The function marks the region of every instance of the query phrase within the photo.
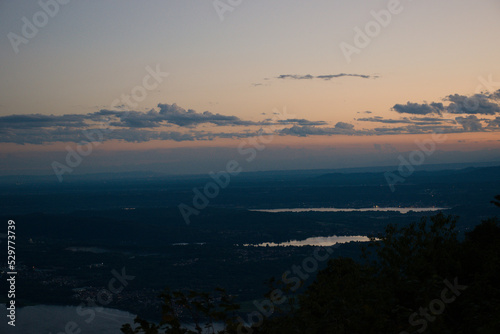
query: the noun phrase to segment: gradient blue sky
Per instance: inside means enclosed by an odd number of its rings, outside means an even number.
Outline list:
[[[204,172],[222,165],[237,153],[238,145],[259,130],[276,124],[273,113],[286,111],[289,122],[273,128],[277,136],[250,169],[336,168],[375,164],[397,164],[393,153],[415,149],[415,138],[427,138],[432,131],[449,132],[449,140],[439,148],[445,152],[434,160],[448,162],[499,160],[500,118],[498,105],[500,84],[485,85],[483,81],[500,82],[498,31],[500,27],[500,2],[493,0],[401,0],[399,14],[392,16],[389,24],[372,37],[370,44],[348,61],[339,47],[342,42],[353,44],[355,26],[363,29],[373,18],[371,11],[387,10],[389,1],[352,0],[348,1],[245,0],[220,17],[212,0],[134,1],[74,1],[61,5],[57,13],[15,52],[8,36],[12,33],[22,36],[23,16],[33,23],[33,15],[42,10],[37,1],[0,2],[0,138],[1,172],[51,173],[51,161],[64,161],[67,144],[74,148],[82,139],[82,132],[105,122],[113,131],[103,144],[96,145],[75,172],[162,169],[171,173]],[[112,102],[143,82],[148,66],[170,74],[133,109]],[[462,107],[468,100],[479,103],[476,109]],[[442,104],[442,109],[428,109],[433,103]]]

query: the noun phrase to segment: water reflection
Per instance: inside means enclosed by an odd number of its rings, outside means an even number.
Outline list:
[[[347,243],[352,241],[359,242],[365,242],[370,240],[367,236],[330,236],[328,237],[314,237],[308,238],[304,240],[292,240],[287,242],[281,243],[273,243],[268,242],[255,245],[249,244],[244,244],[244,246],[266,247],[267,246],[271,247],[282,246],[331,246],[340,243]]]
[[[123,324],[128,323],[133,323],[134,315],[128,312],[114,309],[98,307],[96,308],[83,308],[84,311],[80,310],[75,306],[64,306],[38,305],[36,306],[29,306],[16,309],[16,317],[15,328],[7,324],[7,320],[0,322],[0,333],[83,333],[106,334],[118,334],[122,333],[120,329]],[[2,313],[7,314],[7,311],[4,305]],[[88,315],[92,312],[96,317]],[[69,327],[72,331],[67,331]]]
[[[275,213],[280,212],[308,212],[312,211],[317,212],[356,212],[379,211],[394,211],[399,212],[404,214],[411,211],[418,212],[425,212],[446,210],[450,208],[429,207],[421,208],[415,208],[411,207],[407,208],[395,207],[379,208],[381,207],[359,208],[323,208],[296,208],[274,209],[261,209],[251,210],[249,211],[271,212]]]

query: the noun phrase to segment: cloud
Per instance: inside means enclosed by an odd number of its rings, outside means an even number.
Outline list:
[[[214,114],[208,111],[202,113],[198,113],[191,109],[186,110],[178,106],[175,103],[171,105],[167,104],[158,104],[159,109],[160,107],[159,115],[161,119],[169,123],[178,125],[179,126],[185,126],[189,127],[204,123],[209,123],[221,126],[244,125],[256,125],[259,123],[248,121],[244,121],[235,116],[229,116],[218,114]]]
[[[176,125],[182,127],[196,127],[197,125],[209,123],[218,126],[236,126],[259,125],[260,123],[242,120],[236,116],[230,116],[218,114],[214,114],[208,111],[199,113],[191,109],[187,110],[175,104],[158,104],[159,111],[151,110],[147,112],[129,111],[118,111],[102,110],[92,115],[97,117],[104,116],[116,116],[118,120],[110,124],[114,126],[136,128],[153,128],[163,126]]]
[[[500,100],[500,89],[490,94],[484,94],[487,95],[489,99],[496,100]]]
[[[302,126],[296,125],[280,130],[280,135],[287,135],[304,137],[312,135],[325,135],[329,136],[334,135],[353,135],[357,136],[376,135],[389,135],[412,134],[448,133],[459,133],[467,131],[457,126],[449,125],[423,125],[413,124],[397,127],[380,127],[372,129],[366,129],[356,130],[352,124],[341,122],[339,122],[333,127]]]
[[[354,129],[354,125],[348,123],[342,122],[338,122],[337,124],[336,122],[335,129],[349,130],[353,130]]]
[[[486,121],[488,125],[489,128],[493,128],[498,127],[500,128],[500,117],[496,117],[495,119],[489,120]]]
[[[372,116],[374,117],[362,118],[357,119],[357,121],[368,122],[384,123],[389,124],[404,124],[427,125],[439,125],[445,123],[455,123],[455,121],[451,119],[440,118],[436,117],[412,117],[408,118],[406,117],[399,119],[386,119],[379,116]]]
[[[300,125],[319,126],[328,124],[327,122],[323,121],[311,121],[304,119],[287,119],[285,120],[278,120],[277,123],[280,124],[296,124]]]
[[[451,119],[448,119],[440,117],[410,117],[411,120],[421,122],[455,122]]]
[[[424,115],[433,114],[441,115],[442,113],[459,114],[470,114],[493,115],[500,113],[500,106],[498,102],[500,99],[500,89],[492,93],[480,93],[469,96],[454,94],[446,96],[442,101],[449,102],[449,104],[445,106],[442,102],[422,103],[423,104],[407,102],[406,104],[397,104],[393,106],[392,110],[401,113]]]
[[[492,93],[480,93],[469,97],[457,94],[449,95],[443,99],[448,105],[440,102],[395,104],[392,109],[398,114],[408,114],[408,116],[388,118],[369,115],[371,111],[359,112],[367,117],[360,118],[356,121],[380,125],[374,128],[364,129],[356,129],[352,123],[339,122],[332,126],[322,120],[309,120],[301,118],[277,119],[275,117],[258,121],[245,120],[233,115],[224,115],[207,111],[199,112],[192,109],[185,109],[175,104],[158,104],[156,108],[147,111],[131,111],[103,109],[92,113],[82,114],[49,115],[35,114],[0,116],[0,142],[41,144],[53,142],[80,142],[89,140],[85,134],[86,131],[98,131],[103,136],[102,140],[121,140],[129,142],[142,142],[154,140],[188,141],[205,140],[212,140],[216,138],[245,138],[259,136],[259,130],[268,126],[277,134],[303,137],[313,135],[323,136],[340,135],[364,136],[412,134],[480,132],[487,131],[500,131],[500,117],[479,119],[476,115],[492,115],[500,113],[500,90]],[[291,76],[295,79],[318,79],[329,80],[324,76]],[[335,76],[345,76],[343,73]],[[445,117],[451,114],[453,118]]]
[[[500,113],[500,105],[496,101],[500,95],[500,90],[490,94],[483,93],[479,94],[475,94],[471,96],[467,96],[456,94],[447,96],[445,100],[451,102],[447,108],[447,112],[457,114],[473,114],[492,115]]]
[[[280,135],[287,135],[303,137],[314,135],[325,135],[329,136],[334,135],[351,135],[355,136],[378,135],[390,135],[413,134],[447,133],[460,133],[468,131],[462,127],[458,127],[454,125],[432,124],[412,124],[396,127],[380,127],[372,129],[364,129],[356,130],[352,124],[341,122],[339,122],[333,127],[304,126],[296,125],[289,128],[286,128],[279,131]],[[475,127],[469,127],[470,131],[474,131]]]
[[[477,132],[484,131],[483,127],[479,119],[474,115],[471,115],[467,117],[457,117],[456,119],[457,123],[461,124],[463,127],[464,131],[471,132]]]
[[[290,128],[281,129],[280,134],[285,135],[304,137],[311,135],[326,135],[341,134],[341,132],[337,131],[333,128],[322,128],[314,126],[301,126],[295,125]]]
[[[93,128],[89,130],[76,131],[68,128],[58,128],[54,129],[46,129],[35,131],[28,129],[24,129],[16,131],[7,131],[0,129],[0,142],[7,142],[21,144],[43,144],[53,142],[71,142],[78,143],[87,142],[91,139],[84,134],[91,134],[90,138],[96,139],[102,137],[102,141],[117,140],[138,143],[156,140],[188,141],[201,140],[211,140],[218,136],[211,133],[207,133],[198,131],[183,132],[177,131],[154,131],[150,130],[129,128],[105,129],[99,129]]]
[[[442,103],[434,103],[426,104],[428,103],[421,104],[408,102],[405,104],[395,104],[391,109],[399,113],[403,113],[423,115],[432,114],[440,114],[444,111],[444,107]]]
[[[131,111],[122,111],[104,110],[88,115],[94,121],[102,120],[104,116],[108,117],[112,116],[118,119],[110,125],[121,127],[142,128],[153,128],[163,126],[176,125],[182,127],[194,127],[201,124],[209,123],[218,126],[258,125],[261,123],[242,120],[236,116],[230,116],[218,114],[214,114],[208,111],[199,113],[191,109],[185,110],[174,103],[173,105],[165,104],[158,104],[159,111],[153,110],[147,112]]]
[[[385,119],[379,116],[375,116],[373,117],[365,118],[361,118],[357,119],[357,121],[368,122],[374,122],[391,124],[400,123],[412,123],[412,121],[408,119]]]
[[[28,115],[14,115],[4,116],[0,117],[0,128],[24,129],[48,127],[62,126],[65,127],[81,127],[85,125],[84,121],[84,117],[80,115],[60,115],[60,116],[36,114],[30,114]]]
[[[85,114],[49,115],[36,114],[22,115],[13,115],[0,117],[0,142],[4,142],[40,144],[51,142],[80,142],[89,140],[85,135],[85,131],[94,130],[105,136],[104,140],[118,139],[133,142],[140,142],[154,140],[173,140],[177,141],[194,140],[212,140],[216,135],[192,130],[200,124],[210,124],[216,126],[247,126],[256,125],[260,126],[266,123],[260,122],[246,121],[237,117],[211,113],[207,111],[199,113],[191,109],[186,110],[175,104],[158,104],[159,111],[153,109],[145,112],[137,111],[128,111],[103,109],[96,112]],[[177,127],[181,130],[164,131],[164,128]]]
[[[53,142],[79,142],[91,140],[84,133],[94,131],[100,134],[94,138],[103,136],[102,140],[121,140],[129,142],[142,142],[154,140],[190,141],[197,140],[212,140],[216,138],[245,138],[259,135],[257,127],[276,125],[283,126],[294,124],[304,126],[322,126],[328,124],[323,121],[312,121],[296,118],[283,120],[279,119],[270,119],[258,122],[243,120],[236,116],[216,114],[207,111],[199,113],[191,109],[186,110],[175,104],[158,104],[158,110],[152,109],[148,111],[129,111],[102,109],[96,112],[84,114],[74,114],[57,116],[36,114],[22,115],[13,115],[0,117],[0,142],[8,142],[22,144],[41,144]],[[212,131],[219,126],[246,127],[233,132]],[[198,131],[197,127],[204,124],[212,125],[211,131]]]
[[[322,75],[314,76],[309,74],[305,75],[289,74],[280,75],[275,78],[280,79],[306,80],[315,79],[330,80],[335,78],[346,77],[357,77],[365,79],[369,79],[371,78],[375,79],[380,77],[376,75],[353,74],[343,73],[338,73],[340,74],[336,74]]]
[[[419,134],[442,133],[456,133],[465,132],[460,128],[455,127],[457,126],[445,125],[406,125],[408,126],[394,127],[389,127],[377,128],[373,129],[376,135],[387,135],[410,134]]]
[[[0,129],[23,129],[46,128],[62,127],[81,128],[91,127],[93,122],[106,123],[110,126],[132,128],[155,128],[176,125],[182,127],[194,127],[201,124],[209,123],[218,126],[237,126],[262,125],[258,122],[248,121],[242,120],[236,116],[229,116],[207,112],[199,113],[191,109],[186,110],[175,104],[158,104],[159,111],[151,110],[146,112],[134,111],[109,110],[105,109],[93,113],[85,114],[70,114],[57,116],[53,115],[32,114],[26,115],[12,115],[0,117]]]
[[[371,134],[364,130],[354,130],[354,125],[347,123],[343,122],[339,122],[333,127],[323,127],[311,126],[303,125],[305,126],[295,125],[291,127],[280,130],[280,135],[287,135],[305,137],[311,135],[356,135]]]

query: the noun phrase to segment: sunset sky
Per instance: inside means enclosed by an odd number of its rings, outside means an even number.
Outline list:
[[[68,150],[87,149],[80,162],[70,168],[72,173],[136,171],[154,171],[177,174],[203,173],[224,168],[228,160],[248,158],[240,151],[260,138],[259,133],[273,134],[260,143],[256,158],[245,166],[245,170],[304,169],[397,165],[399,155],[419,148],[415,141],[431,140],[433,132],[446,133],[446,140],[436,144],[436,150],[424,163],[439,163],[500,161],[500,45],[498,41],[500,6],[499,0],[403,0],[399,1],[337,0],[272,0],[70,1],[43,0],[0,2],[0,174],[52,174],[54,161],[67,166]]]

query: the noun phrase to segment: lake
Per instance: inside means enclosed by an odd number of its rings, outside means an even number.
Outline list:
[[[295,208],[273,209],[254,209],[249,211],[270,212],[274,213],[283,212],[296,212],[294,213],[303,212],[312,212],[310,211],[319,212],[356,212],[379,211],[394,211],[399,212],[404,214],[411,211],[418,212],[426,212],[446,210],[450,208],[441,208],[431,207],[421,208],[417,208],[409,207],[411,208],[391,207],[383,208],[379,207],[363,208],[327,208],[324,207],[320,208]]]
[[[254,245],[250,244],[244,244],[244,246],[266,247],[267,246],[271,247],[282,246],[332,246],[336,244],[343,243],[347,243],[352,241],[359,242],[365,242],[370,240],[367,236],[330,236],[328,237],[312,237],[302,240],[292,240],[287,242],[281,243],[272,243],[268,242]]]
[[[20,308],[16,308],[16,317],[15,328],[7,324],[8,318],[4,316],[0,324],[0,333],[50,333],[55,334],[66,333],[65,326],[76,326],[70,332],[83,334],[87,333],[92,334],[121,334],[120,328],[123,324],[128,323],[132,324],[135,317],[132,313],[119,310],[107,308],[90,308],[84,307],[80,310],[83,316],[77,314],[77,306],[66,306],[39,305],[35,306],[29,306]],[[87,322],[90,318],[89,312],[93,310],[95,313],[95,318],[91,321]],[[8,313],[4,304],[3,309],[6,315]]]

